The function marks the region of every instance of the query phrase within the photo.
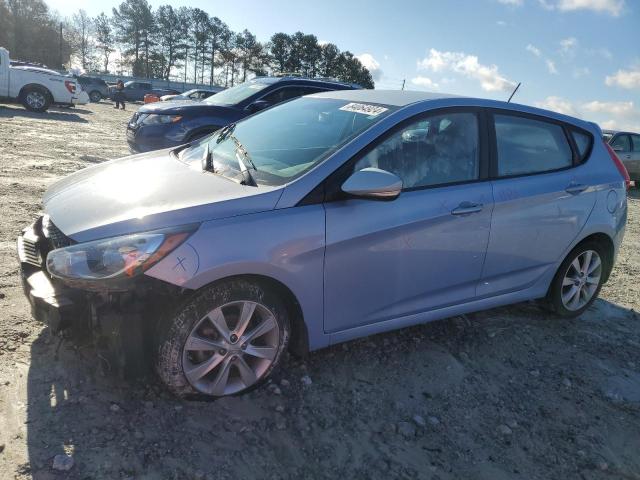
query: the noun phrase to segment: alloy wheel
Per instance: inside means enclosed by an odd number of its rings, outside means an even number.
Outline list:
[[[597,290],[600,282],[602,271],[602,262],[598,253],[593,250],[587,250],[577,255],[569,266],[563,279],[561,290],[561,297],[563,305],[567,310],[574,311],[580,310],[590,301]]]
[[[36,91],[32,91],[27,94],[26,99],[28,105],[37,110],[43,108],[46,102],[45,95],[40,92]]]
[[[188,337],[183,348],[183,370],[188,381],[197,390],[208,395],[220,396],[233,394],[250,387],[259,381],[272,364],[277,355],[280,341],[280,333],[275,316],[265,305],[251,301],[238,301],[228,303],[213,310],[197,322]]]

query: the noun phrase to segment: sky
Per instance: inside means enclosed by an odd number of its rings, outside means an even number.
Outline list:
[[[220,18],[237,32],[247,28],[262,41],[267,41],[273,33],[301,31],[314,34],[322,41],[335,43],[341,50],[348,50],[357,55],[372,73],[378,89],[400,89],[404,81],[406,89],[434,91],[470,96],[506,100],[518,82],[523,83],[512,101],[546,108],[597,122],[604,128],[640,130],[640,0],[406,0],[402,1],[326,0],[319,2],[292,0],[181,0],[149,1],[155,7],[162,4],[198,7]],[[67,17],[83,7],[92,17],[104,11],[108,14],[121,2],[117,0],[46,0],[50,7]]]

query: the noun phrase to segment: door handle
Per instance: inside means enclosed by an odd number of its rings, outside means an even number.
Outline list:
[[[631,159],[631,155],[630,154],[626,154],[628,155],[625,155],[626,160],[627,159]]]
[[[452,210],[451,213],[453,215],[465,215],[479,212],[483,209],[483,204],[474,203],[468,202],[462,202],[459,206]]]
[[[588,188],[588,186],[584,184],[571,184],[565,188],[565,191],[570,194],[575,195],[576,195],[583,192],[584,191]]]

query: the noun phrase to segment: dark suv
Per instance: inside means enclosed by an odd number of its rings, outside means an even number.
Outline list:
[[[200,102],[189,103],[179,102],[160,102],[146,105],[140,108],[130,120],[127,130],[127,141],[132,152],[143,152],[175,146],[187,143],[211,133],[226,125],[237,121],[247,116],[281,102],[305,95],[326,91],[360,89],[359,85],[339,82],[331,80],[294,77],[259,77],[223,91]]]
[[[109,88],[106,82],[99,78],[84,76],[77,76],[76,78],[78,82],[82,87],[83,90],[88,93],[89,97],[92,102],[99,102],[100,100],[109,96]]]

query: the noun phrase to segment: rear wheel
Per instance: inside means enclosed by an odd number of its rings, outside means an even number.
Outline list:
[[[277,366],[288,343],[290,327],[286,308],[278,296],[258,283],[240,279],[221,282],[213,285],[200,292],[172,318],[167,318],[160,326],[158,336],[158,352],[156,364],[156,371],[169,390],[179,396],[202,395],[217,397],[239,394],[255,387],[267,378]]]
[[[43,112],[47,110],[51,104],[49,94],[44,88],[36,87],[30,87],[23,92],[21,96],[21,102],[26,109],[36,112]]]
[[[94,91],[96,90],[92,91],[91,91],[89,95],[91,102],[92,102],[96,103],[101,101],[102,97],[102,94],[98,91]]]
[[[605,274],[609,267],[607,257],[601,245],[596,242],[585,242],[574,249],[565,259],[558,270],[549,290],[548,299],[551,307],[557,314],[563,317],[575,317],[583,313],[593,302],[597,297],[604,282]]]

